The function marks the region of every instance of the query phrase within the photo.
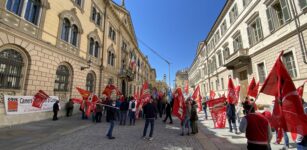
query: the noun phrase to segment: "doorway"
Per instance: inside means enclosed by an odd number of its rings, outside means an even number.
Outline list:
[[[122,89],[121,90],[123,95],[126,96],[126,84],[125,80],[122,80],[122,86],[121,84]]]
[[[240,92],[240,97],[241,101],[243,101],[247,95],[248,78],[247,74],[247,70],[242,70],[244,71],[239,72],[239,76]]]

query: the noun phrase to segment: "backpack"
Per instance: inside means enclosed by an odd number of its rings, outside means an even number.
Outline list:
[[[135,101],[131,103],[131,109],[134,109],[135,107]]]

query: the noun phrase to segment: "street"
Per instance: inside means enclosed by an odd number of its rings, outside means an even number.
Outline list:
[[[180,124],[178,119],[174,117],[174,124],[166,124],[162,123],[162,119],[158,118],[155,122],[154,139],[151,141],[142,139],[141,137],[144,125],[144,120],[137,120],[136,125],[134,126],[119,126],[117,122],[116,123],[113,133],[116,139],[112,140],[107,139],[105,135],[109,124],[104,121],[104,117],[102,123],[93,123],[89,120],[82,120],[79,118],[79,114],[69,118],[63,117],[56,121],[47,120],[9,127],[0,129],[0,145],[2,150],[10,150],[14,149],[19,150],[27,149],[44,150],[64,149],[71,150],[93,150],[97,149],[124,150],[131,150],[144,149],[155,150],[159,149],[168,150],[199,150],[204,149],[213,150],[217,149],[230,150],[246,149],[246,139],[244,134],[237,135],[233,133],[228,133],[228,128],[222,129],[213,129],[213,124],[211,119],[204,121],[202,112],[200,115],[199,127],[200,131],[197,135],[184,136],[180,136],[181,131],[179,127]],[[271,144],[273,150],[281,149],[283,145],[277,145]],[[272,142],[276,139],[273,137]],[[295,145],[291,144],[292,148]],[[147,133],[149,133],[149,128]]]

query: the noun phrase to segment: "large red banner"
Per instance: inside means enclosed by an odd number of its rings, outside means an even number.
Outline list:
[[[221,97],[221,98],[210,100],[207,102],[212,118],[212,119],[214,123],[214,127],[217,128],[225,128],[226,122],[226,106],[224,104],[226,100],[226,98],[225,97]]]

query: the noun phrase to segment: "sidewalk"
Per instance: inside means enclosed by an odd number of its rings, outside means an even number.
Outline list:
[[[212,143],[215,146],[219,149],[224,150],[238,150],[240,149],[245,150],[246,148],[247,139],[245,137],[245,133],[238,134],[232,133],[229,132],[228,123],[226,119],[226,128],[224,129],[216,129],[215,130],[214,125],[209,111],[208,114],[208,120],[204,120],[205,116],[203,112],[202,112],[198,114],[200,119],[199,126],[200,128],[202,125],[202,130],[208,138]],[[271,142],[271,146],[272,150],[277,150],[282,149],[283,145],[283,140],[281,145],[277,145],[273,143],[274,142],[276,138],[275,136],[275,132],[273,132],[273,137]],[[296,149],[296,145],[292,140],[290,133],[288,133],[289,140],[290,142],[290,146],[289,150],[294,150]]]

